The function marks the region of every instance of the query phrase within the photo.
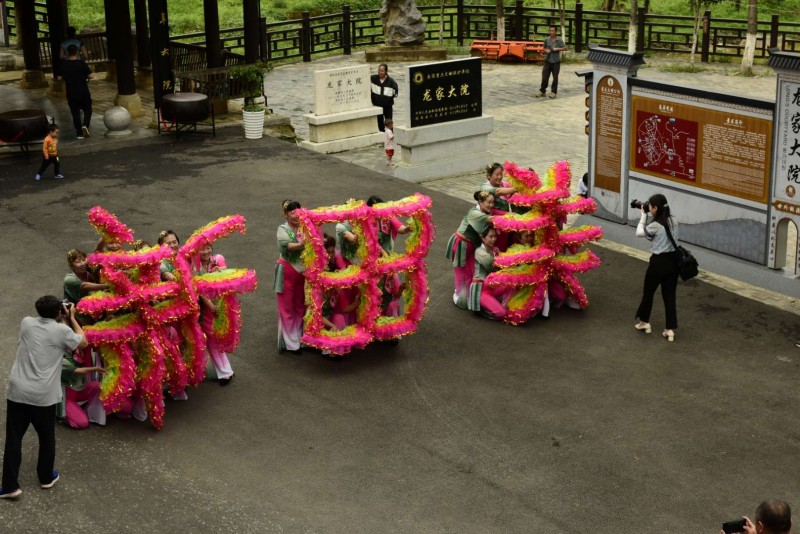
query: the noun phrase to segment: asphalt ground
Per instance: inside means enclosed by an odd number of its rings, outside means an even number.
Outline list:
[[[189,392],[188,402],[167,401],[165,428],[156,432],[148,424],[110,418],[107,426],[75,431],[59,425],[57,463],[63,477],[52,491],[39,490],[35,476],[36,438],[26,436],[21,477],[23,495],[17,502],[0,502],[2,532],[177,532],[531,532],[568,533],[719,532],[720,523],[751,513],[765,497],[800,503],[798,482],[800,353],[792,342],[800,337],[797,316],[696,280],[678,285],[679,326],[674,344],[660,338],[664,312],[657,296],[651,336],[632,329],[646,265],[642,261],[603,247],[592,247],[604,262],[599,269],[581,276],[592,304],[585,310],[555,309],[552,318],[514,327],[486,320],[452,306],[453,275],[442,250],[469,203],[273,139],[246,142],[233,127],[210,137],[149,138],[133,146],[62,155],[65,180],[32,181],[37,162],[16,158],[0,166],[2,245],[7,265],[0,318],[0,383],[6,383],[16,350],[19,323],[42,293],[60,294],[68,248],[92,249],[97,237],[85,218],[88,208],[99,203],[152,243],[161,229],[172,228],[182,237],[221,215],[240,213],[248,219],[248,233],[218,242],[216,249],[231,265],[255,268],[261,280],[257,292],[243,296],[242,343],[231,359],[237,378],[225,389],[210,381]],[[428,259],[431,293],[427,313],[417,332],[395,347],[376,344],[334,363],[309,350],[299,356],[277,354],[275,297],[271,289],[276,252],[275,229],[282,220],[281,200],[292,197],[310,208],[374,194],[394,200],[417,191],[431,195],[438,234]]]

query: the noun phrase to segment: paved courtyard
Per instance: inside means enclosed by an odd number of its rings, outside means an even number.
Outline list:
[[[41,293],[60,293],[68,248],[90,249],[97,238],[85,219],[88,208],[101,203],[151,242],[165,226],[184,236],[218,216],[240,212],[248,218],[248,234],[220,241],[215,249],[232,265],[256,268],[261,282],[256,292],[243,297],[242,345],[231,358],[237,379],[225,389],[210,381],[189,392],[188,402],[167,402],[165,429],[110,417],[108,426],[75,431],[59,426],[57,465],[64,477],[52,492],[35,487],[35,437],[26,439],[21,479],[24,493],[18,503],[0,502],[3,532],[34,532],[84,529],[123,532],[527,532],[567,533],[718,532],[720,522],[751,513],[764,497],[800,503],[798,481],[800,376],[800,326],[790,298],[778,298],[783,307],[766,305],[768,298],[749,298],[699,279],[679,285],[679,330],[671,345],[659,336],[664,310],[655,303],[653,336],[632,329],[645,264],[635,256],[611,247],[592,246],[603,261],[602,268],[582,276],[592,305],[584,311],[555,310],[551,319],[512,327],[478,318],[451,305],[452,272],[441,251],[469,205],[454,187],[407,184],[352,158],[379,162],[380,150],[341,157],[317,155],[280,140],[245,141],[236,127],[222,129],[216,139],[151,137],[110,144],[97,134],[87,144],[63,143],[64,181],[32,181],[36,163],[12,156],[0,157],[0,243],[8,261],[0,319],[0,383],[7,383],[21,321]],[[333,363],[308,350],[301,356],[277,354],[275,300],[271,289],[281,200],[292,197],[310,208],[374,194],[393,200],[417,191],[430,195],[438,234],[429,258],[431,297],[419,332],[394,347],[378,344]],[[582,84],[569,85],[570,73],[565,69],[560,99],[538,103],[505,66],[489,66],[483,80],[504,80],[512,93],[494,115],[510,146],[492,145],[498,159],[541,162],[580,154],[566,141],[583,135],[583,110],[577,123],[568,112],[571,100],[583,106]],[[298,65],[271,72],[303,87],[312,66]],[[539,131],[557,131],[556,151],[538,145]],[[269,98],[276,112],[301,90]],[[769,79],[757,79],[769,99]],[[744,273],[763,272],[758,266],[744,265]]]

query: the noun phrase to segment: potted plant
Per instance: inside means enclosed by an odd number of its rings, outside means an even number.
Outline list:
[[[264,75],[270,68],[268,64],[258,62],[253,64],[239,65],[230,68],[230,75],[233,82],[241,87],[241,93],[244,98],[243,119],[246,139],[262,139],[265,114],[265,106],[254,101],[264,95]]]

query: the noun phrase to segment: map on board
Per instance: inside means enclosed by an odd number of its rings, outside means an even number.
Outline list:
[[[635,163],[637,168],[671,177],[692,181],[696,181],[696,164],[698,123],[696,122],[638,110],[636,118],[636,144]]]

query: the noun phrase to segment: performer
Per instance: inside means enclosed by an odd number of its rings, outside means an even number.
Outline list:
[[[277,263],[273,288],[277,294],[277,300],[279,317],[278,326],[278,348],[280,353],[286,350],[295,354],[301,354],[300,338],[301,339],[305,312],[304,289],[304,278],[302,273],[305,269],[302,259],[303,244],[302,237],[298,232],[299,218],[294,212],[301,207],[299,202],[291,200],[284,200],[282,205],[286,222],[279,226],[277,232],[277,240],[280,251],[280,257]]]
[[[479,189],[491,192],[495,197],[495,209],[507,212],[511,211],[510,205],[505,198],[516,192],[516,188],[511,186],[503,180],[504,170],[503,165],[497,162],[486,166],[487,181]]]
[[[200,296],[201,312],[200,325],[207,338],[207,349],[215,368],[218,381],[221,386],[227,386],[234,377],[234,374],[227,355],[218,345],[216,339],[213,335],[213,327],[217,314],[218,309],[223,303],[223,296],[213,300],[204,296]],[[192,259],[192,274],[203,274],[217,272],[227,268],[225,258],[219,254],[213,254],[213,247],[206,239],[205,244]]]
[[[400,297],[404,288],[399,275],[395,274],[390,276],[382,278],[379,282],[379,286],[382,291],[382,310],[384,315],[395,317],[400,316]],[[394,242],[398,234],[406,234],[410,232],[412,228],[402,223],[397,216],[378,220],[378,239],[383,251],[384,256],[394,252]],[[367,205],[371,207],[377,204],[385,202],[379,197],[373,195],[367,201]]]
[[[88,427],[90,422],[101,425],[106,425],[106,412],[99,398],[100,394],[100,383],[87,375],[94,373],[105,374],[105,369],[100,366],[84,366],[79,360],[91,351],[80,351],[76,351],[62,359],[61,380],[63,400],[57,407],[56,417],[65,421],[71,427],[75,429],[84,429]]]
[[[340,330],[356,322],[355,312],[359,303],[359,290],[357,286],[352,288],[333,289],[326,293],[326,307],[323,314],[335,327],[335,329]],[[328,258],[327,271],[334,272],[348,267],[348,263],[336,250],[336,241],[334,237],[324,234],[324,243]]]
[[[487,224],[491,219],[490,215],[494,207],[494,196],[487,191],[475,191],[474,198],[478,203],[467,212],[458,229],[449,240],[446,251],[446,257],[453,262],[455,282],[455,289],[453,297],[454,304],[463,309],[467,309],[467,303],[469,288],[473,278],[475,265],[474,264],[475,248],[481,244],[480,236]]]
[[[481,237],[482,244],[475,252],[474,278],[470,287],[469,303],[468,309],[476,312],[480,312],[487,317],[494,320],[502,320],[506,314],[505,302],[510,294],[510,289],[501,289],[485,285],[485,280],[489,273],[495,270],[494,262],[495,254],[499,251],[494,247],[497,239],[497,232],[489,222],[484,228]]]
[[[173,256],[176,254],[180,246],[180,241],[176,233],[171,230],[163,230],[158,237],[158,245],[168,245],[172,251]],[[161,261],[160,269],[162,281],[176,281],[177,279],[174,273],[175,269],[171,259],[165,259]]]
[[[357,265],[361,262],[357,255],[358,245],[358,238],[354,232],[351,222],[347,221],[336,223],[336,246],[341,256],[345,261],[347,265],[355,264]]]

